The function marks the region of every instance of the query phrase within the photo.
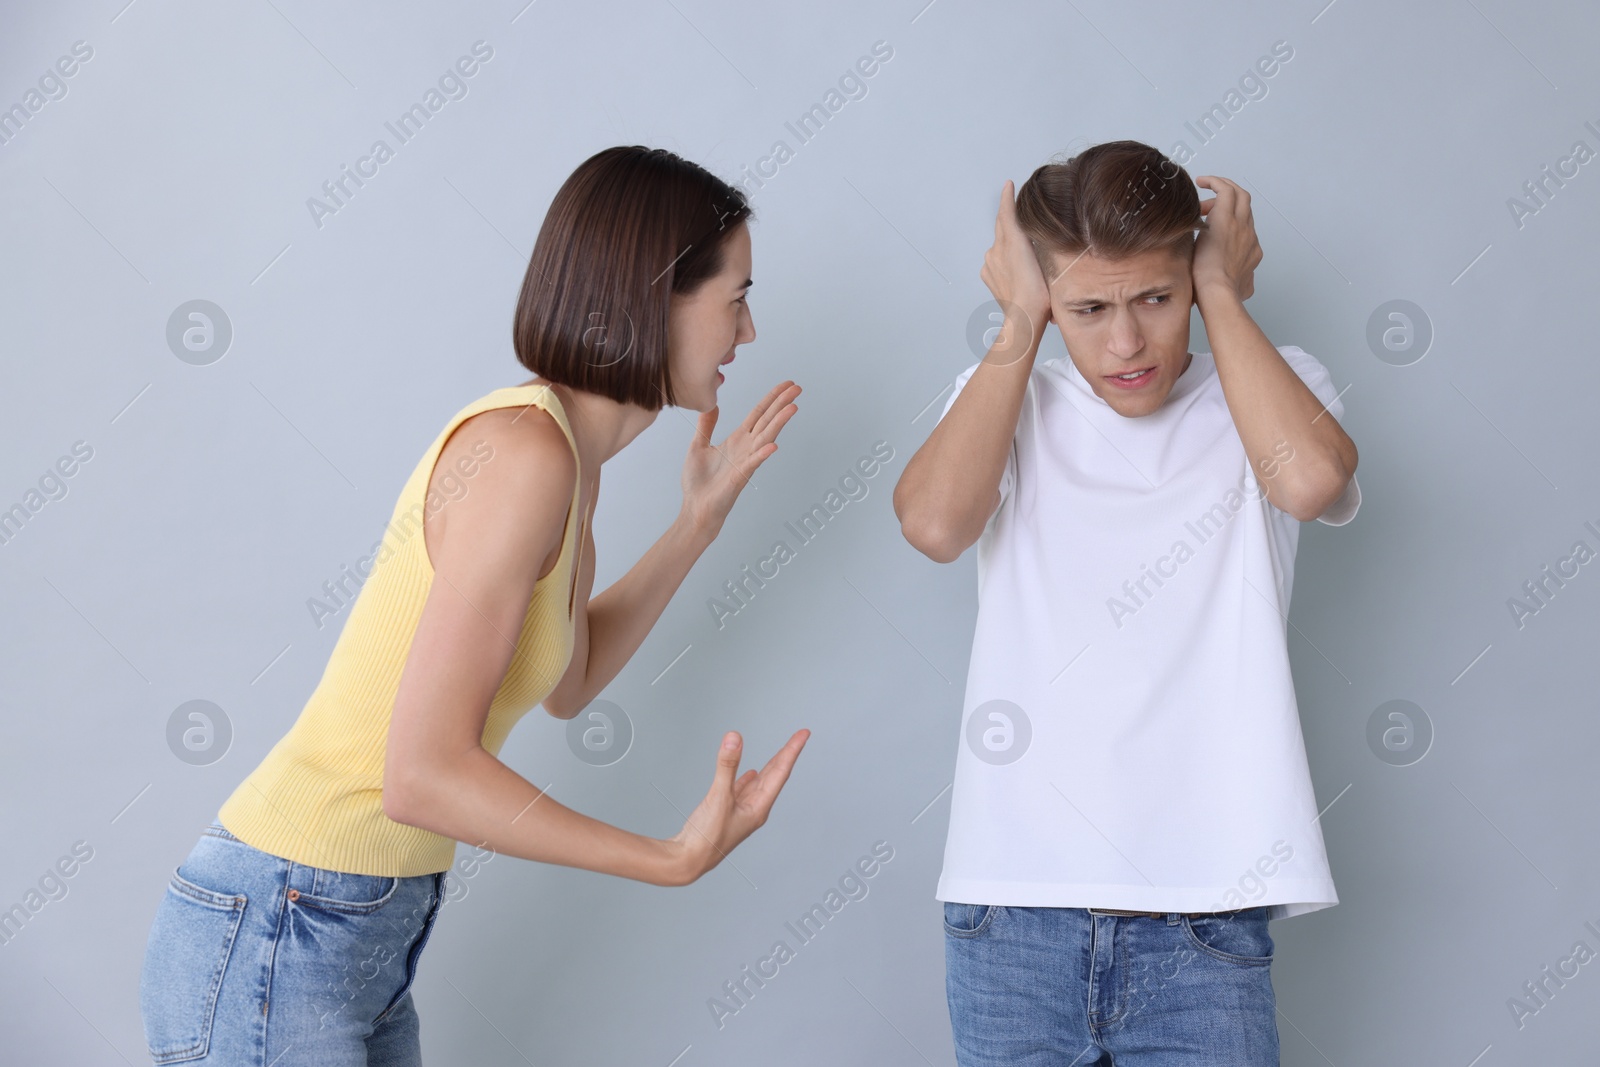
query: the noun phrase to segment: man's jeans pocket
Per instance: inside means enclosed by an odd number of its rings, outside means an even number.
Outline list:
[[[990,925],[999,906],[951,902],[944,902],[944,930],[950,937],[971,938],[981,935]]]
[[[1208,957],[1226,962],[1250,966],[1265,966],[1273,962],[1274,944],[1268,929],[1267,907],[1258,907],[1235,912],[1187,916],[1181,919],[1189,942]]]
[[[149,1054],[157,1065],[177,1063],[204,1057],[209,1049],[217,998],[246,906],[246,896],[209,890],[183,878],[180,869],[175,869],[150,931],[141,976],[141,1005]]]

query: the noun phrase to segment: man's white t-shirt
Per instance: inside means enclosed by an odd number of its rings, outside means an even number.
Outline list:
[[[1268,905],[1275,919],[1336,905],[1305,753],[1287,650],[1287,617],[1300,522],[1267,501],[1231,417],[1211,353],[1194,353],[1160,409],[1144,417],[1123,417],[1095,393],[1067,356],[1040,362],[1031,373],[996,510],[978,541],[979,606],[966,689],[948,835],[936,899],[966,903],[1196,912]],[[1325,367],[1298,347],[1282,346],[1279,352],[1336,420],[1344,411]],[[1353,478],[1344,495],[1318,521],[1343,526],[1359,509],[1360,490]],[[961,373],[945,413],[976,368]],[[1276,455],[1286,467],[1295,461],[1286,443]]]

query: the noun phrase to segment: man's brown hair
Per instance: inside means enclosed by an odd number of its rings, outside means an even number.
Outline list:
[[[558,189],[536,240],[514,314],[513,345],[520,364],[548,380],[654,410],[674,403],[668,363],[668,328],[671,297],[689,295],[725,267],[725,240],[753,214],[743,192],[668,150],[635,145],[607,148],[586,159]]]
[[[1197,188],[1185,170],[1153,147],[1133,140],[1120,140],[1092,146],[1062,162],[1051,162],[1037,168],[1018,190],[1016,205],[1019,224],[1032,240],[1048,283],[1052,256],[1073,259],[1085,253],[1116,260],[1163,248],[1182,255],[1192,255],[1196,230],[1204,227]]]

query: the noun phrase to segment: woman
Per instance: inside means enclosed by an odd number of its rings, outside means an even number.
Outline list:
[[[607,149],[584,162],[558,191],[539,235],[517,305],[512,335],[519,360],[535,378],[482,396],[455,415],[423,456],[400,494],[390,526],[318,686],[291,729],[230,797],[171,880],[150,932],[140,988],[146,1035],[155,1063],[393,1065],[420,1063],[417,1017],[408,991],[436,916],[457,840],[516,856],[667,885],[691,884],[763,823],[810,733],[799,730],[763,769],[738,777],[741,736],[725,733],[709,793],[673,838],[653,840],[565,809],[496,758],[509,729],[535,703],[562,719],[576,716],[625,666],[701,552],[710,544],[750,474],[772,454],[801,388],[789,381],[774,388],[722,445],[711,446],[721,365],[756,336],[746,301],[750,267],[749,207],[739,191],[670,152],[636,146]],[[643,431],[666,404],[702,412],[682,475],[683,505],[674,523],[627,574],[591,601],[595,544],[590,530],[602,465]]]

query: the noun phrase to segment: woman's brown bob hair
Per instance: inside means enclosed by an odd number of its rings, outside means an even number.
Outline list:
[[[668,363],[668,327],[671,296],[688,295],[724,268],[724,242],[753,212],[741,191],[670,151],[635,145],[606,148],[583,162],[557,191],[537,238],[513,316],[513,345],[520,364],[547,380],[652,410],[674,403]]]
[[[1064,161],[1038,167],[1018,191],[1016,205],[1019,224],[1032,240],[1042,266],[1051,272],[1050,255],[1076,257],[1086,252],[1108,259],[1120,259],[1163,248],[1185,256],[1193,253],[1195,231],[1204,228],[1198,191],[1186,171],[1155,148],[1137,141],[1123,140],[1095,145]]]

